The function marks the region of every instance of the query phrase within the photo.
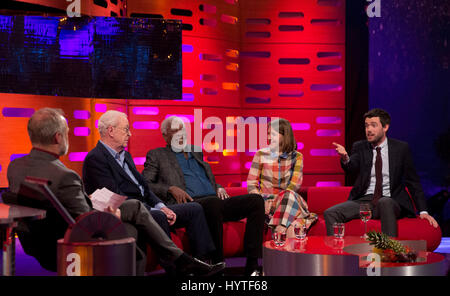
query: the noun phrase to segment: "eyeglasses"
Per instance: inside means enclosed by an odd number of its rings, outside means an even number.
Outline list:
[[[126,134],[130,133],[130,128],[129,127],[126,127],[122,128],[117,128],[123,130]]]

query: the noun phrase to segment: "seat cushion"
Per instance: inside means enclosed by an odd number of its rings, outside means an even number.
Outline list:
[[[309,211],[318,214],[323,214],[324,211],[334,205],[347,201],[350,192],[353,187],[345,187],[309,187],[307,196],[308,196],[307,202]]]

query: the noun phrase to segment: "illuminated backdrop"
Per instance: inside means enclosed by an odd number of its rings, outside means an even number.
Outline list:
[[[146,152],[150,149],[165,145],[159,130],[160,123],[167,115],[178,114],[193,122],[194,109],[201,110],[203,119],[214,116],[222,122],[233,121],[239,116],[283,117],[291,121],[299,150],[304,156],[304,186],[331,186],[344,184],[344,176],[331,142],[345,143],[345,0],[331,0],[279,1],[270,0],[163,1],[131,0],[114,3],[105,0],[106,7],[100,7],[91,1],[83,1],[82,13],[109,16],[112,11],[123,10],[128,17],[152,17],[182,20],[182,100],[127,100],[64,98],[49,96],[2,94],[0,119],[4,121],[0,128],[4,143],[0,151],[0,178],[2,186],[6,186],[6,168],[11,158],[28,153],[30,148],[25,130],[28,118],[36,109],[46,106],[62,108],[66,112],[71,130],[69,155],[61,159],[65,164],[81,173],[82,162],[87,152],[94,147],[98,138],[96,123],[98,119],[106,110],[115,109],[126,112],[130,120],[132,137],[128,148],[134,158],[139,170],[143,169]],[[222,151],[205,153],[205,160],[210,163],[219,183],[225,186],[244,186],[253,152]],[[223,130],[224,135],[237,135],[238,129]],[[203,125],[203,137],[212,130]],[[52,1],[32,0],[51,5]]]

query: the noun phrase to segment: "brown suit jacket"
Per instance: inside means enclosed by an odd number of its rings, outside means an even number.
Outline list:
[[[176,186],[186,191],[186,186],[183,173],[174,153],[169,146],[165,147],[157,148],[149,151],[146,156],[146,159],[142,173],[143,176],[147,182],[150,189],[162,200],[167,204],[175,204],[176,202],[175,198],[168,192],[169,186]],[[205,170],[206,174],[215,190],[222,186],[216,183],[210,166],[207,162],[203,161],[203,152],[195,152],[194,146],[190,146],[192,155]]]

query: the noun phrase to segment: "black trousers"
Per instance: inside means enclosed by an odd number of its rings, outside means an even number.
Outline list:
[[[255,194],[244,195],[232,197],[222,200],[217,195],[194,198],[195,201],[202,205],[212,238],[216,246],[216,250],[212,257],[213,261],[218,262],[223,261],[223,222],[234,221],[238,221],[247,217],[244,239],[244,252],[246,257],[254,259],[262,257],[262,250],[264,223],[265,215],[263,198],[259,195]]]
[[[324,212],[324,219],[326,224],[327,234],[329,236],[333,235],[333,223],[338,222],[342,222],[344,223],[354,219],[360,219],[359,212],[360,203],[368,203],[371,205],[372,215],[372,219],[379,219],[381,222],[381,231],[386,234],[392,237],[397,237],[398,233],[397,228],[397,221],[401,216],[402,211],[400,205],[393,199],[389,197],[383,197],[379,199],[377,204],[374,208],[371,202],[374,195],[367,195],[355,200],[349,200],[343,203],[331,207]]]
[[[153,218],[143,203],[135,199],[126,200],[120,207],[121,213],[121,219],[125,224],[129,235],[136,239],[137,251],[137,258],[136,267],[138,275],[142,275],[145,268],[145,260],[146,244],[149,244],[155,252],[160,260],[161,264],[168,264],[173,262],[184,253],[178,248]]]
[[[214,243],[211,237],[207,224],[202,206],[194,201],[190,203],[170,205],[166,206],[173,211],[177,216],[175,224],[171,226],[168,223],[166,215],[160,210],[149,209],[149,205],[145,204],[154,219],[170,238],[170,232],[178,228],[186,228],[186,232],[188,236],[192,255],[198,258],[207,258],[215,249]]]

